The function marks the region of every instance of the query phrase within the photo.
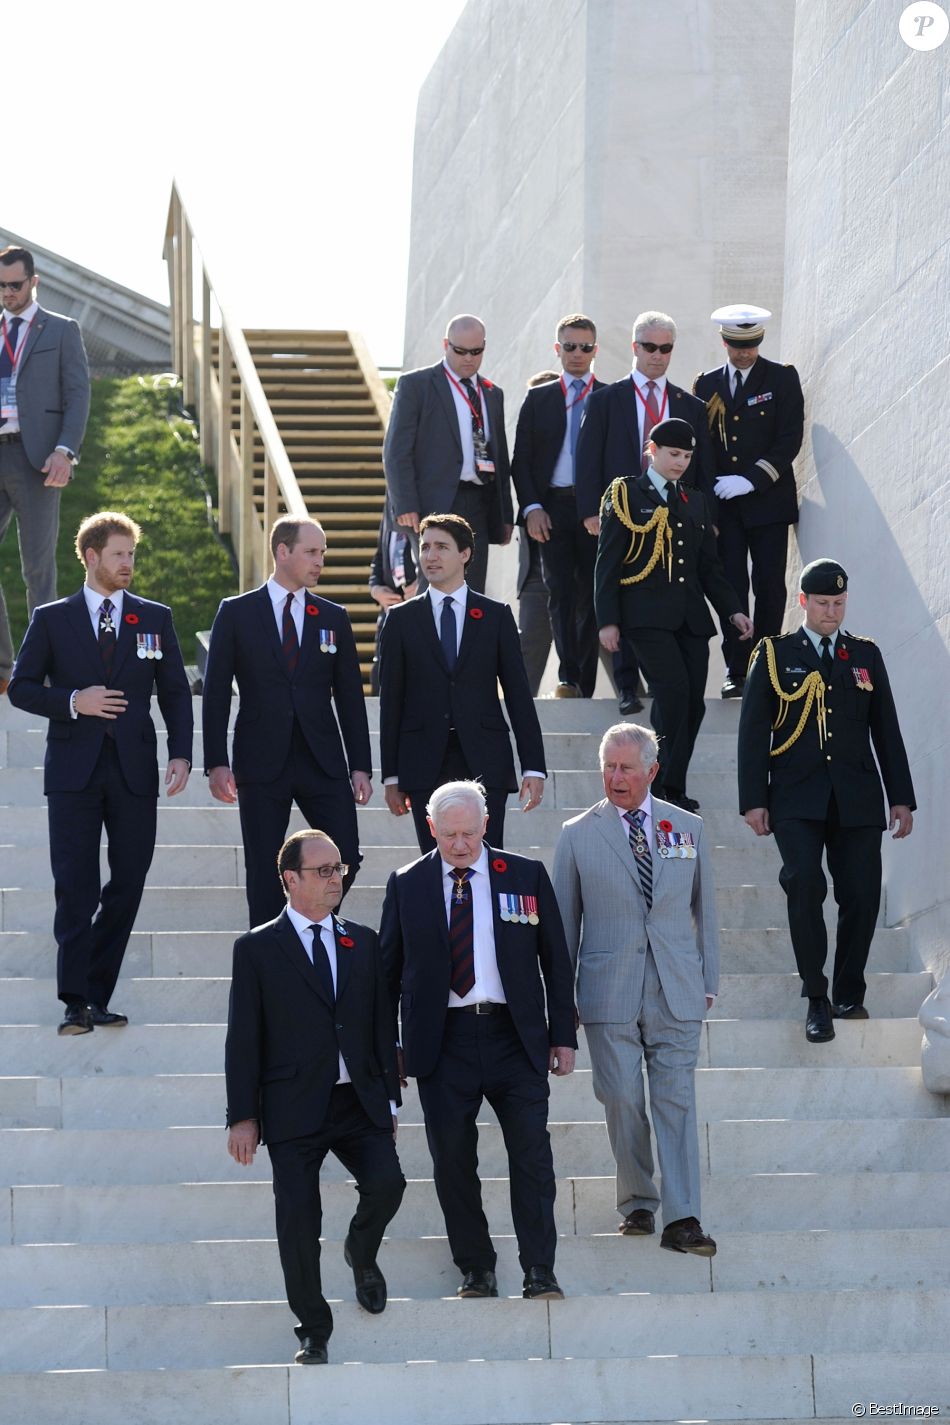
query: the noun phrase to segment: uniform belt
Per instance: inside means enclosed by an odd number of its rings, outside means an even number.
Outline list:
[[[508,1012],[508,1005],[504,1003],[489,1002],[485,1001],[473,1004],[453,1007],[455,1011],[478,1015],[487,1015]]]
[[[551,486],[548,492],[551,496],[576,498],[574,483],[570,485],[557,487]]]
[[[18,431],[4,433],[0,432],[0,444],[15,442],[20,443],[22,440],[21,432]]]

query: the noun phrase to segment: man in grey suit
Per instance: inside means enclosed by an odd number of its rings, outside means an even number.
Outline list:
[[[60,490],[70,480],[85,430],[90,400],[89,376],[79,327],[74,320],[44,310],[35,300],[37,278],[32,254],[23,247],[9,246],[0,251],[0,297],[4,311],[0,331],[0,543],[16,514],[22,570],[29,612],[57,598],[56,561]],[[5,601],[0,589],[0,694],[5,692],[12,671],[14,650]]]
[[[623,1235],[652,1236],[661,1196],[657,1195],[642,1072],[645,1058],[650,1088],[650,1107],[662,1181],[663,1231],[660,1246],[711,1258],[717,1246],[700,1225],[700,1171],[695,1099],[695,1073],[702,1021],[718,990],[719,952],[711,866],[702,818],[652,796],[650,786],[658,769],[656,740],[648,728],[620,722],[607,730],[599,748],[606,798],[565,824],[556,849],[553,880],[575,973],[578,1016],[586,1031],[596,1096],[605,1106],[608,1135],[617,1166],[617,1202]]]
[[[458,315],[449,322],[443,342],[444,359],[437,365],[406,372],[398,382],[383,451],[388,496],[399,525],[409,530],[418,567],[418,533],[421,520],[428,514],[451,512],[465,517],[475,534],[475,549],[466,574],[468,587],[484,593],[489,543],[509,544],[514,523],[502,390],[478,375],[486,343],[485,326],[476,316]],[[419,592],[425,591],[427,581],[420,575]]]

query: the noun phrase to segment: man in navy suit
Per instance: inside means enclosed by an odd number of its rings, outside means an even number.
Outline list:
[[[270,535],[275,570],[263,587],[222,601],[212,627],[204,687],[203,714],[205,766],[212,796],[225,803],[239,803],[245,857],[246,891],[251,927],[272,920],[281,912],[283,897],[274,869],[295,801],[311,826],[320,826],[331,835],[349,869],[343,892],[351,885],[361,861],[355,804],[366,805],[372,795],[370,742],[359,661],[346,609],[311,592],[322,571],[327,545],[324,529],[307,518],[286,516],[276,520]],[[231,761],[226,748],[233,679],[237,681],[240,704],[235,724]]]
[[[573,1071],[576,1045],[572,974],[559,912],[547,871],[539,861],[496,851],[483,842],[488,818],[481,784],[455,781],[436,790],[429,805],[429,823],[438,848],[390,876],[381,919],[380,944],[394,1002],[400,1002],[404,1072],[417,1079],[436,1185],[454,1261],[463,1275],[460,1297],[497,1297],[496,1256],[483,1209],[477,1169],[477,1115],[486,1097],[499,1119],[508,1153],[512,1214],[524,1276],[523,1295],[529,1299],[555,1299],[563,1296],[553,1271],[557,1236],[554,1221],[555,1179],[548,1130],[548,1072],[563,1076]]]
[[[432,512],[451,511],[464,517],[476,533],[475,551],[468,578],[470,586],[480,592],[485,588],[489,543],[509,544],[513,531],[510,468],[505,428],[503,391],[478,374],[486,344],[485,326],[476,316],[458,315],[449,322],[443,342],[444,358],[439,364],[404,373],[398,383],[386,435],[383,454],[388,496],[399,525],[409,530],[417,552],[420,520]]]
[[[374,1315],[385,1310],[388,1288],[375,1260],[385,1229],[399,1206],[406,1185],[395,1152],[396,1111],[400,1096],[396,1062],[396,1021],[381,962],[376,933],[367,927],[343,921],[334,913],[341,897],[343,868],[338,847],[320,830],[296,832],[283,846],[271,875],[284,889],[288,902],[278,918],[240,937],[235,944],[225,1057],[229,1153],[240,1165],[251,1165],[259,1142],[266,1142],[273,1169],[277,1235],[289,1305],[299,1318],[297,1363],[325,1364],[333,1319],[322,1290],[320,1266],[321,1205],[318,1175],[330,1151],[356,1180],[359,1200],[344,1243],[344,1259],[353,1271],[357,1301]]]
[[[599,534],[601,500],[614,479],[642,475],[650,465],[648,445],[651,428],[670,417],[688,421],[698,435],[689,481],[703,492],[715,523],[716,503],[713,491],[714,469],[702,402],[666,379],[676,338],[676,323],[665,313],[650,310],[637,315],[633,329],[634,365],[630,375],[591,396],[582,424],[576,452],[578,516],[593,537]],[[630,640],[623,636],[615,662],[620,714],[627,716],[642,707],[636,694],[639,666]]]
[[[520,503],[519,520],[539,550],[553,634],[559,661],[557,697],[592,696],[597,675],[598,641],[593,606],[593,585],[596,544],[578,518],[575,488],[575,453],[583,415],[591,393],[605,386],[591,372],[597,350],[596,327],[590,318],[577,314],[565,316],[557,326],[555,348],[563,369],[561,377],[529,389],[519,413],[511,471]]]
[[[434,847],[425,808],[433,790],[445,782],[477,776],[488,789],[489,831],[493,845],[502,846],[507,793],[518,790],[508,728],[497,694],[497,683],[501,684],[522,767],[520,795],[529,811],[542,801],[545,772],[543,740],[528,684],[516,626],[509,607],[468,590],[465,575],[475,539],[469,524],[457,514],[429,516],[421,525],[420,566],[429,583],[426,593],[390,610],[385,623],[380,648],[380,727],[381,761],[387,805],[394,816],[412,812],[421,852]]]
[[[44,310],[36,301],[37,276],[32,255],[26,248],[9,246],[0,253],[0,297],[4,311],[0,334],[0,542],[15,514],[29,612],[56,599],[56,549],[59,525],[60,491],[72,477],[85,430],[90,401],[89,375],[80,330],[75,320]],[[5,691],[11,671],[14,652],[5,602],[0,589],[0,693]]]
[[[58,990],[67,1010],[59,1034],[84,1034],[96,1026],[127,1024],[126,1016],[108,1010],[154,851],[158,786],[157,739],[149,708],[155,691],[167,728],[169,761],[164,783],[170,797],[185,789],[191,766],[193,722],[191,695],[169,607],[129,594],[140,527],[124,514],[105,512],[88,517],[78,530],[75,549],[87,573],[79,593],[35,610],[14,669],[8,695],[13,705],[49,718],[44,783],[48,803],[50,846],[56,905],[54,931],[58,947]],[[103,826],[108,834],[109,881],[101,888],[99,850]]]

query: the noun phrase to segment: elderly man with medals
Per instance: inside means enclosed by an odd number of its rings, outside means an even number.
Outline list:
[[[915,802],[911,775],[882,655],[871,640],[843,630],[849,578],[839,563],[826,557],[812,562],[802,571],[799,600],[805,623],[791,634],[762,640],[753,652],[741,710],[738,750],[740,811],[758,837],[774,833],[783,862],[779,880],[787,897],[791,939],[807,1005],[806,1039],[823,1043],[836,1037],[832,1019],[867,1019],[864,973],[879,909],[882,877],[881,838],[885,825],[885,794],[889,828],[898,840],[911,832]],[[828,944],[823,909],[828,885],[821,866],[824,851],[839,912],[831,1002],[824,970]]]
[[[650,463],[645,473],[613,480],[604,497],[595,576],[595,607],[601,644],[609,651],[617,651],[622,634],[632,642],[641,670],[653,694],[651,721],[659,742],[658,796],[693,812],[699,804],[686,795],[686,773],[703,715],[710,639],[716,631],[705,600],[711,601],[721,619],[733,623],[741,639],[751,638],[753,626],[721,568],[708,506],[702,492],[679,485],[697,444],[694,431],[687,421],[674,417],[651,428],[649,445]]]

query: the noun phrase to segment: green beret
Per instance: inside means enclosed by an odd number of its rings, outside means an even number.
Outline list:
[[[807,595],[836,595],[847,591],[848,577],[846,572],[838,562],[829,558],[820,558],[809,563],[802,571],[800,582],[801,591]]]

